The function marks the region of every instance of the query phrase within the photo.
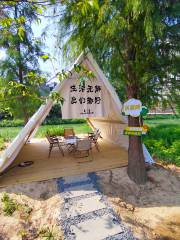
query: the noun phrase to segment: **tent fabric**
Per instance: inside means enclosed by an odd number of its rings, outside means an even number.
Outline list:
[[[106,88],[103,84],[96,80],[88,80],[82,85],[79,84],[79,80],[75,78],[74,80],[69,79],[61,90],[61,95],[64,100],[64,102],[62,106],[62,117],[63,119],[84,118],[89,118],[94,116],[99,117],[106,117],[110,111],[110,107],[109,94]],[[96,92],[94,90],[97,86],[100,90]],[[88,88],[89,86],[91,91],[93,92],[87,92]],[[74,90],[70,89],[74,86]]]
[[[128,137],[122,134],[123,129],[127,126],[127,119],[121,114],[122,104],[119,99],[114,89],[107,79],[98,65],[90,52],[87,54],[82,53],[76,61],[75,64],[81,63],[88,69],[93,72],[95,79],[94,84],[100,84],[103,90],[101,97],[103,99],[103,103],[100,109],[96,108],[95,114],[91,115],[85,115],[90,125],[96,128],[100,129],[102,137],[107,140],[115,144],[119,144],[127,149],[128,147]],[[24,144],[34,136],[38,128],[47,116],[53,105],[53,101],[49,98],[38,110],[31,118],[25,126],[19,133],[17,136],[4,152],[0,159],[0,172],[4,171],[14,160],[22,148]],[[58,92],[65,100],[62,107],[63,118],[68,118],[76,116],[76,114],[70,106],[68,89],[73,83],[77,83],[79,77],[75,70],[73,65],[67,78],[57,85],[53,91]],[[152,163],[153,161],[148,151],[144,145],[143,149],[146,162]]]

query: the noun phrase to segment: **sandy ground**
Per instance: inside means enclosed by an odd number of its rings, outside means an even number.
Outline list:
[[[18,203],[27,204],[32,210],[28,218],[24,218],[18,211],[14,212],[12,216],[5,216],[2,210],[2,202],[0,201],[0,240],[21,240],[19,239],[27,240],[42,239],[36,235],[38,231],[48,227],[51,229],[58,240],[62,239],[60,230],[57,224],[57,217],[58,211],[61,201],[57,192],[56,184],[56,180],[49,180],[47,181],[26,184],[22,184],[11,186],[13,187],[0,188],[0,199],[1,199],[5,191],[13,199],[15,199]],[[23,233],[26,236],[22,237]]]
[[[152,166],[148,172],[148,182],[144,185],[137,185],[130,180],[126,172],[127,168],[121,168],[105,171],[98,172],[99,182],[104,193],[112,203],[115,210],[120,217],[133,231],[136,237],[141,240],[180,240],[180,173],[178,168],[174,167]],[[47,180],[49,181],[36,182],[32,183],[15,185],[10,187],[0,188],[0,199],[2,198],[4,192],[8,193],[11,198],[16,199],[17,202],[28,205],[32,210],[28,219],[24,219],[18,212],[14,212],[12,216],[4,216],[2,209],[2,203],[0,202],[0,240],[27,240],[42,239],[40,238],[35,238],[37,232],[44,227],[50,227],[57,237],[56,240],[62,240],[60,229],[57,225],[57,220],[58,210],[62,201],[57,193],[57,189],[56,180]],[[22,238],[22,233],[25,232],[27,237]]]
[[[177,168],[173,167],[169,169],[161,166],[153,166],[148,172],[148,177],[149,181],[144,185],[137,185],[129,179],[126,168],[121,168],[108,171],[98,172],[100,178],[99,182],[105,194],[112,203],[115,210],[124,222],[131,227],[136,237],[142,240],[180,240],[180,181],[179,177],[180,175]]]

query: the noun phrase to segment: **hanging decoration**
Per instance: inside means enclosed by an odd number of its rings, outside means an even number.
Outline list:
[[[147,107],[143,106],[142,105],[141,101],[137,99],[133,98],[130,99],[126,102],[124,103],[122,111],[122,115],[127,116],[129,115],[133,117],[144,116],[146,116],[149,111]]]
[[[140,116],[141,111],[142,109],[142,105],[141,101],[134,98],[133,98],[131,99],[130,99],[126,102],[124,103],[122,113],[123,111],[126,116],[128,116],[129,115],[133,117],[137,117]]]
[[[128,116],[136,117],[143,116],[147,115],[148,111],[148,108],[144,106],[142,106],[142,104],[140,100],[133,98],[132,98],[125,102],[123,106],[122,113],[123,115]],[[138,127],[130,126],[126,127],[123,132],[124,135],[135,136],[142,136],[147,134],[148,130],[149,129],[147,125],[142,126]]]

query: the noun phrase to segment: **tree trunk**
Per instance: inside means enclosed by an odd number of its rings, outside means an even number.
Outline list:
[[[146,182],[147,178],[146,170],[145,167],[145,163],[142,145],[141,137],[137,136],[129,136],[129,140],[128,157],[128,165],[127,172],[131,180],[132,180],[138,184],[143,184]],[[133,117],[129,116],[128,119],[128,126],[135,127],[140,125],[139,117]],[[132,86],[127,88],[128,99],[137,97],[137,95],[136,88]]]
[[[128,167],[127,172],[131,180],[132,180],[138,184],[143,184],[145,183],[147,178],[145,166],[145,162],[143,152],[141,137],[137,136],[129,136],[129,140],[128,157]],[[139,120],[138,116],[137,118],[129,116],[128,123],[129,126],[139,126]]]
[[[18,78],[20,83],[23,84],[24,84],[23,81],[23,65],[22,61],[21,48],[21,44],[19,40],[17,43],[17,51],[19,55],[19,60],[17,64],[18,68]],[[18,100],[21,102],[22,106],[22,108],[21,106],[24,122],[24,124],[25,126],[29,119],[28,111],[24,103],[26,102],[24,101],[26,101],[24,97],[22,97],[22,98]],[[16,4],[15,6],[15,17],[17,20],[18,16],[18,8]]]
[[[134,67],[136,64],[136,53],[137,55],[136,47],[134,44],[133,37],[134,39],[134,34],[133,30],[134,28],[132,15],[128,16],[129,27],[129,31],[124,39],[124,58],[126,61],[124,65],[125,75],[126,73],[127,85],[127,95],[128,99],[134,98],[138,98],[138,93],[140,90],[139,81],[136,72],[136,68]],[[130,178],[131,179],[138,184],[144,184],[146,181],[147,177],[143,152],[141,137],[137,136],[129,136],[128,160],[128,165],[127,172]],[[139,119],[139,117],[136,118],[129,116],[128,121],[128,125],[132,127],[136,126],[140,126]]]

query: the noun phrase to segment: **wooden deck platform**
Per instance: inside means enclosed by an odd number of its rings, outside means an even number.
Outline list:
[[[87,158],[76,159],[73,154],[69,154],[66,150],[64,158],[61,154],[57,148],[53,149],[52,153],[50,158],[48,158],[48,151],[49,143],[44,139],[33,139],[32,142],[25,145],[15,160],[12,166],[17,164],[23,161],[34,161],[34,164],[26,168],[15,168],[11,170],[4,175],[0,177],[0,187],[21,183],[25,183],[29,182],[45,180],[66,176],[76,175],[85,173],[90,172],[110,169],[127,165],[127,152],[125,149],[113,144],[108,143],[104,140],[99,140],[100,149],[100,153],[93,147],[93,159]]]

